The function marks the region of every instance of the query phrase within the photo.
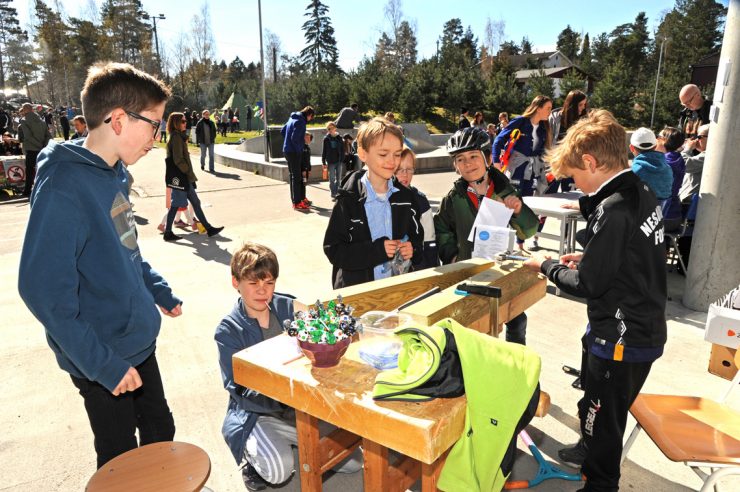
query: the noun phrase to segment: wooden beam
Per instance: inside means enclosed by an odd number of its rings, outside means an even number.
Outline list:
[[[387,448],[368,439],[363,439],[364,473],[364,492],[384,492],[388,491],[390,482],[388,471],[389,466],[388,459],[388,448]]]
[[[299,444],[299,468],[301,484],[301,490],[304,492],[321,492],[322,488],[322,482],[321,467],[319,451],[319,438],[318,419],[302,411],[296,410],[296,422],[297,436]]]
[[[320,439],[320,454],[321,472],[322,474],[330,470],[350,455],[359,445],[361,441],[361,437],[342,429],[336,429],[326,436]]]
[[[494,263],[489,260],[476,258],[461,262],[423,270],[331,291],[318,298],[323,302],[334,299],[341,294],[346,302],[352,305],[355,309],[355,315],[361,315],[368,311],[375,310],[389,311],[435,287],[442,289],[455,285],[473,276],[490,268]],[[317,299],[300,299],[299,303],[310,305],[315,303]]]
[[[406,492],[415,483],[421,478],[421,463],[411,458],[403,456],[393,465],[389,465],[389,480],[390,488],[389,492]]]

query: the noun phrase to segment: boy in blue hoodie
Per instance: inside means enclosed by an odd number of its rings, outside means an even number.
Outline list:
[[[293,112],[286,123],[281,129],[281,134],[284,139],[282,150],[287,161],[289,171],[291,200],[293,205],[293,210],[305,210],[309,209],[302,184],[301,163],[301,158],[304,147],[304,138],[307,123],[313,120],[315,112],[311,106],[307,106],[299,112]]]
[[[264,490],[268,484],[281,484],[291,479],[295,466],[293,447],[297,447],[297,435],[294,410],[277,401],[235,383],[233,372],[232,358],[235,353],[282,333],[284,321],[293,319],[293,296],[275,293],[275,286],[279,272],[279,265],[275,253],[265,246],[247,242],[234,253],[231,262],[232,285],[240,295],[230,314],[224,317],[216,329],[215,338],[219,353],[219,360],[224,387],[229,392],[229,400],[222,428],[222,433],[238,465],[243,466],[242,473],[245,486],[249,491]],[[361,466],[356,453],[337,471],[344,472],[356,472]]]
[[[630,139],[630,150],[634,156],[632,164],[632,170],[641,180],[649,186],[660,203],[670,198],[673,182],[673,172],[666,162],[665,154],[656,150],[658,142],[652,130],[642,127],[634,131]]]
[[[31,209],[21,256],[18,288],[23,301],[45,328],[48,342],[61,368],[68,372],[83,398],[93,434],[98,468],[121,453],[137,447],[136,431],[138,427],[140,445],[173,439],[175,430],[173,418],[166,401],[155,354],[155,345],[161,322],[159,311],[173,318],[181,314],[181,301],[174,295],[166,282],[142,257],[138,245],[134,218],[128,196],[125,165],[132,165],[152,149],[170,90],[164,83],[126,64],[108,63],[94,66],[90,69],[81,94],[82,105],[89,131],[87,138],[60,144],[50,143],[40,155],[37,182],[30,199]]]

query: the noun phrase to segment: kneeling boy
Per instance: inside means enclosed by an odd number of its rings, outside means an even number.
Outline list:
[[[562,143],[550,152],[547,159],[557,177],[573,177],[578,188],[586,194],[580,200],[580,209],[588,221],[584,252],[561,256],[560,260],[530,258],[524,265],[543,273],[563,291],[587,299],[589,322],[584,340],[586,356],[581,375],[585,392],[578,405],[582,438],[575,447],[562,450],[559,454],[564,461],[582,466],[582,471],[587,478],[584,491],[617,491],[619,483],[622,441],[629,409],[640,391],[654,361],[662,355],[666,337],[665,303],[666,299],[665,252],[661,211],[654,194],[630,169],[624,150],[625,131],[607,110],[596,110],[571,127]]]

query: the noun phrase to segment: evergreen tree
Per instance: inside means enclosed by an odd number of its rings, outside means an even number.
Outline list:
[[[6,71],[8,67],[8,48],[9,44],[18,39],[19,36],[23,35],[23,31],[20,28],[16,9],[9,6],[11,0],[0,0],[0,91],[6,87]]]
[[[102,49],[104,56],[114,60],[132,64],[145,70],[153,67],[157,64],[152,62],[153,58],[151,36],[151,25],[144,20],[144,11],[140,0],[105,0],[101,8],[102,30]]]
[[[316,72],[323,70],[334,72],[339,72],[338,59],[338,50],[333,28],[328,13],[329,8],[318,0],[313,0],[306,8],[307,12],[303,15],[309,19],[301,26],[306,40],[306,47],[301,51],[300,55],[303,62],[311,71]]]
[[[611,61],[609,46],[609,37],[607,33],[602,33],[595,38],[591,46],[592,56],[592,64],[591,62],[592,71],[591,75],[597,79],[601,78],[604,71]]]
[[[555,84],[553,79],[547,76],[544,70],[540,68],[536,74],[528,79],[527,87],[528,91],[528,98],[531,99],[539,95],[543,95],[553,99],[555,91]]]
[[[524,54],[532,54],[532,46],[527,36],[522,37],[521,46],[521,53]]]
[[[569,24],[558,36],[556,48],[563,53],[569,59],[574,62],[576,59],[580,45],[580,34],[572,30]]]
[[[598,108],[603,108],[609,110],[622,125],[629,126],[633,123],[633,105],[632,74],[629,73],[626,62],[619,56],[615,62],[606,68],[603,77],[595,87],[590,106]]]
[[[560,90],[560,97],[561,101],[559,101],[560,105],[569,92],[573,90],[578,90],[586,92],[587,88],[587,82],[582,78],[577,70],[571,69],[560,80],[559,86]]]
[[[43,1],[39,0],[35,2],[36,26],[36,33],[35,38],[40,50],[41,61],[40,65],[47,91],[46,98],[55,105],[60,102],[68,100],[69,90],[66,84],[67,78],[67,70],[65,53],[66,41],[68,37],[68,26],[63,22],[60,13],[51,10]]]
[[[417,60],[417,40],[414,28],[405,20],[400,23],[396,37],[396,49],[397,61],[402,73],[405,73],[415,65]]]
[[[586,73],[593,76],[592,54],[591,50],[589,34],[585,33],[581,49],[578,56],[578,64],[581,69]]]
[[[517,86],[514,76],[501,71],[498,71],[493,74],[488,81],[484,95],[484,103],[486,108],[493,113],[506,112],[515,114],[521,112],[526,104],[526,100],[524,92]]]
[[[521,50],[515,41],[512,40],[501,43],[499,53],[505,55],[513,56],[521,54]]]

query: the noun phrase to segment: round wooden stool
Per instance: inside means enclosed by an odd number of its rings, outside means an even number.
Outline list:
[[[86,488],[87,492],[146,491],[192,492],[201,490],[209,477],[211,465],[208,455],[198,446],[182,442],[158,442],[131,450],[111,460],[98,470],[90,479]]]

